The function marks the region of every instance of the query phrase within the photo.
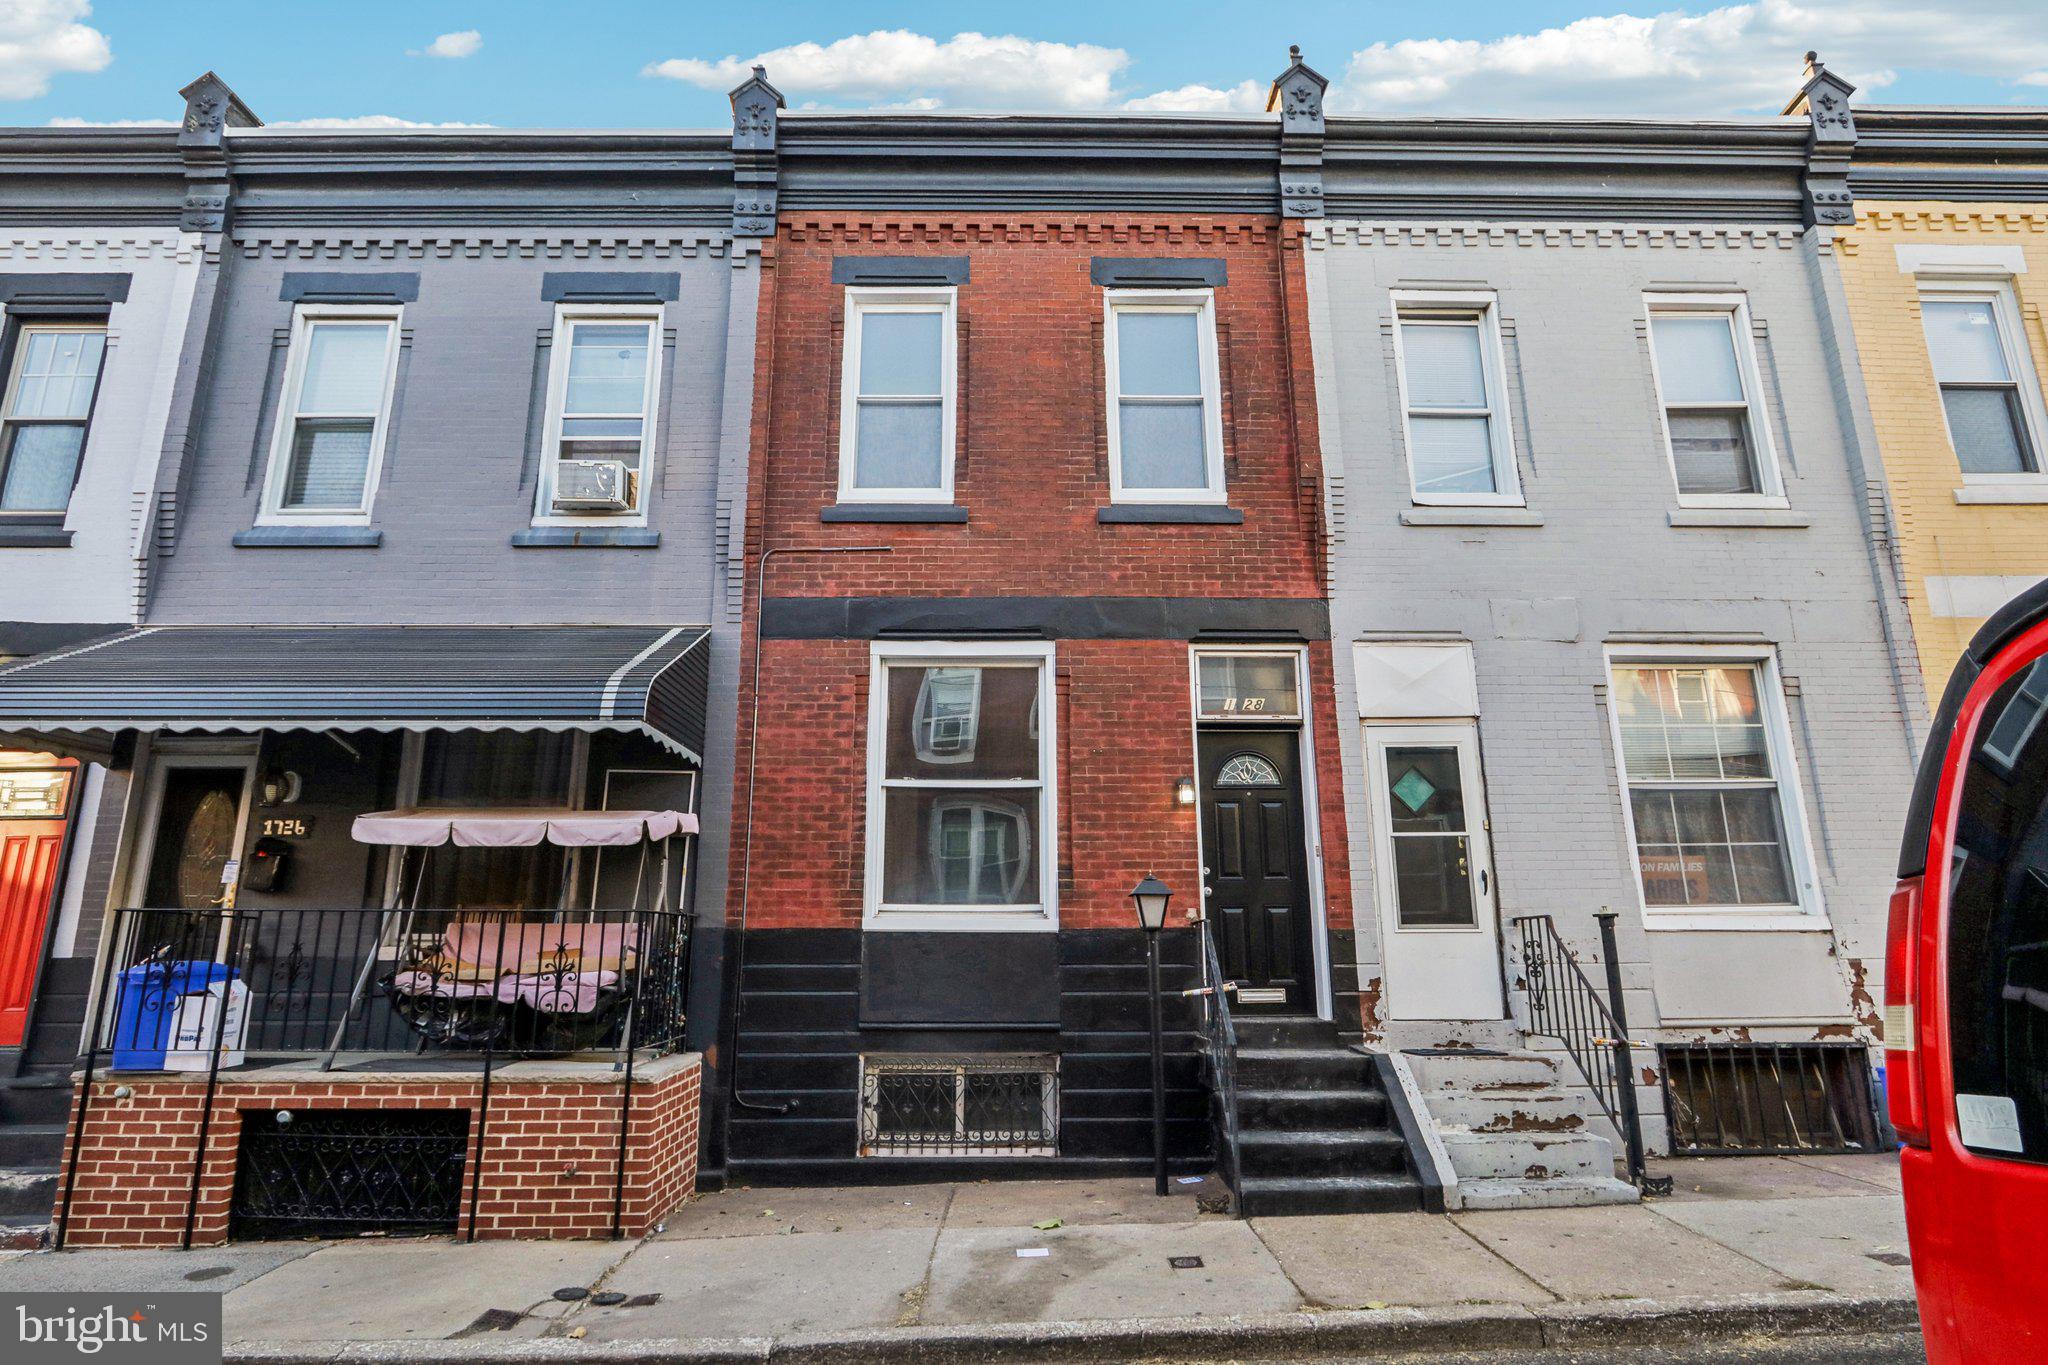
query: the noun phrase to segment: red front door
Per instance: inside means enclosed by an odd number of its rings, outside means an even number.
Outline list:
[[[64,821],[0,820],[0,1046],[19,1046],[23,1040],[43,945],[65,828]]]

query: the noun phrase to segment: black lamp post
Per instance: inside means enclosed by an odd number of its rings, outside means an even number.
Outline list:
[[[1147,875],[1131,892],[1147,948],[1153,1113],[1154,1172],[1156,1195],[1168,1194],[1165,1146],[1163,1044],[1158,946],[1158,935],[1165,922],[1172,891],[1154,876]]]

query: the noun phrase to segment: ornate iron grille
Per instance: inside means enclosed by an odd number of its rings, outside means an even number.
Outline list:
[[[238,1239],[353,1235],[367,1233],[454,1233],[461,1199],[470,1117],[467,1110],[268,1110],[244,1111],[231,1216],[231,1236]]]
[[[1879,1141],[1871,1094],[1868,1051],[1861,1043],[1708,1044],[1662,1045],[1660,1053],[1673,1152],[1695,1154],[1819,1154],[1875,1151]]]
[[[908,1058],[863,1058],[861,1155],[871,1157],[914,1156],[1052,1156],[1057,1154],[1058,1103],[1057,1058],[1038,1056],[912,1057]]]

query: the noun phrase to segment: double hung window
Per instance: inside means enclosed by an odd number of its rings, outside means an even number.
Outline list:
[[[1490,295],[1396,294],[1397,350],[1413,496],[1418,504],[1477,505],[1522,503],[1512,435],[1505,407],[1504,365],[1495,306]]]
[[[956,365],[955,290],[948,287],[913,289],[848,288],[842,380],[839,501],[951,503],[953,495]]]
[[[2039,476],[2043,471],[2038,386],[2009,287],[1997,283],[1922,291],[1922,321],[1951,444],[1965,476]]]
[[[15,334],[11,367],[0,412],[0,514],[61,514],[67,509],[83,452],[105,351],[106,329],[101,325],[27,324],[22,325]]]
[[[386,437],[397,348],[398,315],[392,310],[338,309],[300,312],[296,321],[265,494],[265,518],[273,521],[360,522],[369,518]]]
[[[1740,298],[1671,296],[1651,299],[1649,314],[1655,376],[1680,503],[1709,506],[1782,501],[1783,489],[1765,419],[1746,305]]]
[[[590,307],[558,312],[550,379],[549,404],[538,516],[545,521],[566,515],[580,520],[592,514],[644,515],[644,490],[655,419],[660,317],[658,310],[638,306]]]
[[[1108,444],[1113,501],[1135,503],[1222,503],[1225,499],[1220,391],[1213,294],[1207,290],[1111,290],[1107,291],[1106,364],[1109,397]]]

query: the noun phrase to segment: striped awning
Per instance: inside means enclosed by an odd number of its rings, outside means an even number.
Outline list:
[[[704,748],[709,629],[701,626],[162,626],[137,629],[0,667],[0,734],[82,745],[119,731],[206,732],[281,729],[339,730],[610,730],[642,732],[696,762]]]

